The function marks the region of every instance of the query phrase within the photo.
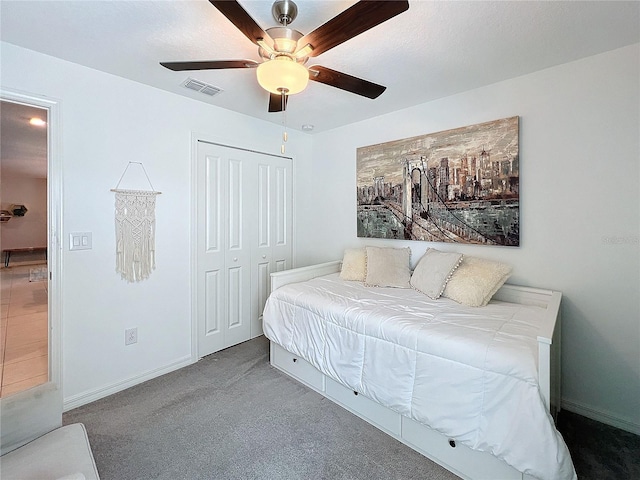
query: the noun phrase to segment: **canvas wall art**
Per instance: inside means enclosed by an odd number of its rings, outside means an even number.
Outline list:
[[[519,116],[474,125],[365,147],[357,148],[357,237],[379,238],[510,246],[519,246]]]

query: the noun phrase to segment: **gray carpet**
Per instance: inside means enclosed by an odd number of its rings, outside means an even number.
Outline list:
[[[402,479],[453,480],[457,477],[328,400],[271,367],[268,362],[268,343],[264,336],[206,357],[195,364],[64,414],[63,424],[81,422],[86,425],[99,472],[103,480],[154,479],[289,479]],[[567,442],[580,480],[623,480],[640,479],[640,437],[563,410],[557,426]]]
[[[584,417],[574,413],[562,410],[558,420],[558,429],[562,434],[570,450],[579,480],[640,480],[640,436]]]
[[[82,422],[86,426],[100,476],[103,480],[154,479],[402,479],[453,480],[457,477],[328,400],[271,367],[268,362],[268,342],[263,336],[207,357],[195,364],[66,413],[63,418],[64,424]]]

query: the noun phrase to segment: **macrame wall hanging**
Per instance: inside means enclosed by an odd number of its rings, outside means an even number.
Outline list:
[[[116,244],[116,271],[121,277],[129,282],[137,282],[147,279],[155,268],[155,208],[156,198],[161,192],[155,191],[141,162],[129,162],[115,188],[110,190],[115,192],[115,222]],[[138,190],[118,189],[131,164],[139,164],[152,190]]]

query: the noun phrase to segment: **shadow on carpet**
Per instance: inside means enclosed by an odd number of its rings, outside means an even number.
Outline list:
[[[454,480],[458,477],[325,398],[270,366],[268,359],[269,340],[260,337],[206,357],[194,364],[63,414],[63,424],[82,422],[86,425],[101,480],[154,479],[364,479],[397,479]]]

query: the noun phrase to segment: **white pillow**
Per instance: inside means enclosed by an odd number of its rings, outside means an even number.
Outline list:
[[[340,275],[340,278],[344,280],[357,281],[364,282],[366,275],[366,252],[365,248],[358,248],[356,249],[346,249],[344,253]]]
[[[505,282],[511,274],[512,268],[508,265],[498,262],[465,255],[462,261],[449,280],[442,295],[464,305],[471,306],[484,306],[490,301],[492,297]]]
[[[410,279],[411,275],[410,266],[410,248],[395,248],[373,247],[366,247],[366,273],[365,284],[372,286],[406,288],[410,288]]]
[[[429,247],[418,263],[411,277],[410,284],[414,289],[423,293],[433,299],[439,298],[442,294],[449,279],[462,260],[463,254],[452,252],[443,252]]]

